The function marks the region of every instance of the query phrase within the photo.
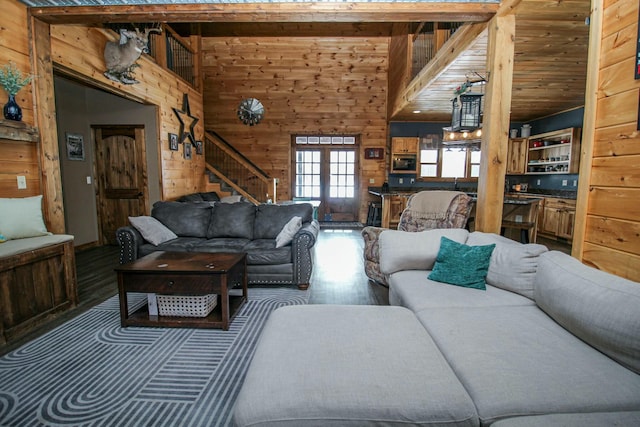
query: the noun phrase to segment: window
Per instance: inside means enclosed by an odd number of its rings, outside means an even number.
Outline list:
[[[420,153],[420,159],[419,178],[476,178],[479,176],[481,151],[476,147],[452,147],[434,148],[421,144]]]
[[[319,198],[321,193],[321,181],[320,177],[321,169],[321,150],[300,150],[296,152],[296,164],[295,197],[313,198]]]
[[[470,159],[470,177],[475,178],[479,177],[481,153],[479,148],[473,148],[472,150],[471,148]]]
[[[438,177],[438,159],[439,149],[420,149],[420,177]]]
[[[331,198],[353,198],[355,195],[355,151],[351,150],[347,151],[330,151],[330,180],[329,189]]]

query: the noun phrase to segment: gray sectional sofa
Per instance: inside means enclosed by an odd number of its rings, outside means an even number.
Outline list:
[[[335,425],[416,426],[640,426],[640,284],[586,266],[570,256],[535,244],[524,245],[493,234],[452,229],[411,233],[389,230],[380,235],[380,268],[388,278],[390,306],[300,306],[279,308],[268,320],[236,404],[235,421],[237,426],[331,426]],[[439,257],[441,236],[473,247],[495,244],[486,275],[486,291],[433,281],[427,278]],[[467,259],[461,255],[459,265],[464,269]]]
[[[144,238],[138,229],[132,225],[119,228],[116,233],[117,240],[120,247],[119,262],[124,264],[155,251],[232,252],[247,252],[247,275],[249,284],[278,284],[295,285],[304,290],[309,286],[313,265],[313,250],[319,230],[319,223],[313,219],[313,208],[311,204],[301,204],[283,205],[267,204],[255,205],[245,202],[232,203],[212,202],[182,202],[162,201],[154,204],[151,214],[151,218],[158,221],[175,234],[175,238],[155,245]],[[290,243],[277,248],[276,239],[286,224],[296,216],[301,218],[301,228],[294,234]]]

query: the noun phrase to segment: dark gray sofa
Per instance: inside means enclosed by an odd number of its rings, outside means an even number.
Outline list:
[[[276,205],[272,204],[254,205],[250,203],[194,202],[161,201],[154,204],[151,215],[179,237],[158,245],[154,245],[145,240],[135,227],[129,226],[119,228],[116,233],[117,240],[120,247],[119,262],[124,264],[155,251],[232,252],[247,252],[247,275],[249,284],[291,284],[305,290],[309,285],[313,264],[313,250],[319,230],[319,223],[313,219],[313,208],[311,204]],[[292,242],[277,249],[275,239],[286,223],[295,216],[302,217],[302,227],[295,235]]]

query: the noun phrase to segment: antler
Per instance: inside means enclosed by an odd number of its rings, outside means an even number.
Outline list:
[[[145,29],[145,34],[148,36],[149,33],[153,33],[154,32],[159,34],[163,32],[162,31],[161,24],[159,23],[158,22],[157,26]]]

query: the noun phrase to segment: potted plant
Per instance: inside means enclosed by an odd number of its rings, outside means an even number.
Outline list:
[[[32,80],[30,75],[23,76],[21,71],[16,66],[13,62],[10,62],[1,68],[0,66],[0,84],[8,95],[8,101],[5,105],[3,111],[5,119],[17,121],[21,121],[22,117],[22,110],[16,102],[15,99],[15,95]]]

